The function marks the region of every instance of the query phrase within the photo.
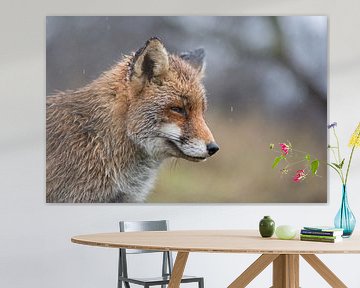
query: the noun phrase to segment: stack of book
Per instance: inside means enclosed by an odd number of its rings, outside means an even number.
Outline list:
[[[339,228],[329,227],[321,227],[317,226],[319,227],[304,227],[301,231],[300,235],[300,239],[303,241],[311,241],[322,242],[335,243],[341,241],[342,241],[343,229]]]

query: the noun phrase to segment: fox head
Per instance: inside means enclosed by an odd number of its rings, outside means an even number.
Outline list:
[[[146,42],[145,46],[138,50],[130,59],[128,75],[129,87],[129,99],[127,123],[127,133],[134,143],[141,146],[148,154],[158,159],[173,157],[181,158],[193,161],[201,161],[216,153],[219,149],[210,130],[204,121],[204,113],[206,109],[206,99],[205,90],[201,82],[204,71],[204,59],[205,53],[203,49],[199,49],[181,54],[179,56],[169,54],[161,41],[157,38],[151,38]]]

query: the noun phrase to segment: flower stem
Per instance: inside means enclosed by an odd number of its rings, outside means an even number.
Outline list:
[[[348,178],[349,170],[351,163],[354,151],[355,150],[357,138],[358,140],[360,136],[360,132],[359,132],[356,138],[356,140],[351,152],[347,168],[345,180],[345,186],[347,183]]]
[[[335,127],[333,127],[333,131],[337,142],[337,146],[338,156],[339,161],[340,162],[342,158],[341,157],[340,152],[340,148],[339,141],[338,137],[336,133]],[[339,164],[341,163],[339,163],[337,163]]]
[[[327,163],[327,165],[334,169],[338,174],[340,177],[343,184],[344,185],[345,184],[343,179],[339,171],[339,169],[332,165],[333,164]]]
[[[306,161],[307,160],[303,159],[295,162],[290,163],[288,166],[289,167],[293,166],[299,163]]]
[[[332,164],[327,164],[331,167],[338,173],[343,184],[345,183],[344,181],[343,172],[342,174],[342,169],[336,167]],[[341,161],[337,159],[336,154],[333,148],[330,148],[331,151],[333,155],[337,165],[340,165]]]
[[[295,149],[292,148],[293,151],[296,152],[302,153],[307,155],[307,153],[310,157],[314,158],[312,157],[314,156],[306,152],[301,150]]]
[[[338,163],[337,163],[339,166],[342,161],[341,159],[340,148],[339,141],[338,137],[336,133],[335,127],[333,127],[333,131],[336,139],[337,144],[338,158]],[[344,181],[344,177],[342,169],[343,168],[339,169],[339,171],[342,183],[345,184],[346,184],[346,181]]]
[[[335,160],[337,163],[338,165],[340,162],[341,161],[337,159],[335,152],[333,148],[330,148],[331,151],[333,155]]]
[[[348,164],[346,173],[345,182],[344,182],[346,186],[348,178],[349,170],[351,163],[354,151],[356,146],[354,145],[351,152]]]

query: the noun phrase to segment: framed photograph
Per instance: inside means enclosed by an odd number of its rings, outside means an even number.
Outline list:
[[[51,203],[327,203],[326,161],[327,157],[327,99],[328,24],[326,16],[236,16],[232,17],[218,16],[154,16],[148,17],[138,16],[48,16],[46,23],[46,202]]]

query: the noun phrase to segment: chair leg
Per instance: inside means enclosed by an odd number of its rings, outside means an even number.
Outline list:
[[[122,276],[122,258],[121,251],[119,248],[119,253],[118,268],[118,283],[117,288],[122,288],[122,280],[119,279],[120,276]]]
[[[198,283],[198,287],[200,288],[204,288],[204,279],[200,279]]]

